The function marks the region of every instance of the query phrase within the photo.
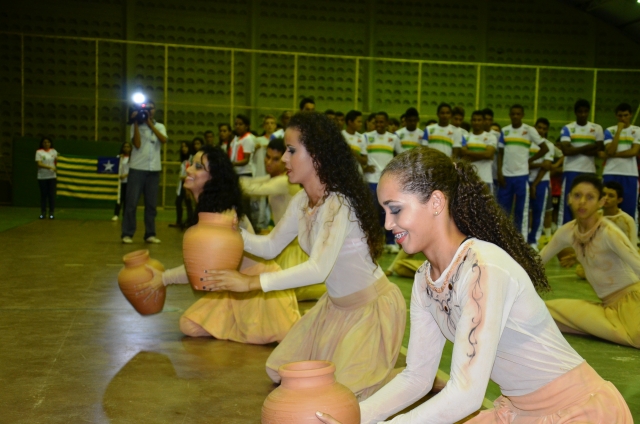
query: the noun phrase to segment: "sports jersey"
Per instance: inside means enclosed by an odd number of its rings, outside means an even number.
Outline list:
[[[492,165],[492,171],[493,181],[497,180],[497,160],[494,156],[494,159]],[[493,129],[490,129],[489,133],[495,137],[498,142],[500,140],[502,133],[501,131],[497,131]]]
[[[543,138],[542,140],[548,145],[549,151],[543,157],[538,159],[533,162],[535,164],[541,164],[545,161],[549,161],[553,164],[555,153],[555,146],[548,140]],[[529,182],[531,183],[535,181],[540,170],[540,168],[535,168],[530,170],[529,177]],[[532,144],[529,151],[529,156],[531,157],[535,155],[540,149],[539,145]],[[541,181],[550,181],[550,172],[546,172]]]
[[[52,148],[48,149],[49,150],[39,149],[36,151],[35,160],[37,162],[39,161],[48,166],[55,166],[58,154],[56,150]],[[37,172],[37,179],[52,179],[57,177],[56,172],[46,168],[42,168],[38,167]]]
[[[468,140],[470,133],[468,131],[461,127],[457,127],[460,132],[461,136],[461,138],[464,138]]]
[[[401,145],[404,150],[410,150],[421,145],[424,132],[421,129],[417,128],[413,131],[409,131],[406,127],[397,131],[396,134],[400,140]]]
[[[367,146],[364,135],[357,132],[353,135],[348,133],[346,130],[342,130],[342,134],[352,150],[353,151],[358,153],[361,155],[367,155]]]
[[[269,140],[273,140],[277,138],[284,138],[284,135],[285,129],[283,128],[277,130],[271,135]]]
[[[236,136],[231,143],[231,146],[229,151],[229,155],[232,162],[238,162],[244,160],[247,154],[253,154],[255,150],[255,137],[249,131],[240,138]],[[254,171],[253,163],[250,160],[246,165],[238,166],[234,166],[235,170],[238,175],[253,175]]]
[[[578,125],[575,121],[564,126],[561,132],[561,142],[570,142],[573,147],[578,148],[588,145],[592,145],[599,141],[603,141],[604,137],[603,128],[599,125],[594,123],[588,122],[583,126]],[[587,156],[579,153],[578,155],[566,156],[563,166],[564,171],[580,172],[587,173],[595,173],[596,170],[593,156]]]
[[[444,153],[451,158],[454,148],[461,148],[461,133],[459,129],[452,125],[448,125],[443,127],[438,124],[433,124],[427,127],[426,126],[423,136],[423,145],[431,147]]]
[[[375,172],[365,173],[365,180],[370,183],[378,183],[383,169],[393,158],[395,154],[400,154],[403,150],[398,137],[394,134],[387,132],[384,134],[380,134],[376,131],[372,131],[364,134],[368,156],[368,164],[375,168]]]
[[[638,177],[638,170],[635,156],[627,158],[607,158],[603,173],[605,175],[622,175]],[[619,140],[616,152],[626,151],[632,148],[633,144],[640,144],[640,127],[632,126],[622,129]],[[604,131],[604,144],[606,145],[611,143],[617,131],[617,126],[613,126]]]
[[[528,160],[529,156],[529,150],[533,144],[541,145],[543,142],[535,128],[523,123],[520,127],[514,128],[510,125],[503,128],[501,137],[499,143],[499,147],[504,149],[502,168],[502,174],[506,177],[511,177],[527,175],[529,174]]]
[[[463,137],[463,141],[462,144],[466,146],[469,151],[476,152],[485,152],[489,146],[490,147],[497,148],[497,141],[494,135],[484,132],[478,135],[472,133],[467,136],[469,137]],[[492,168],[493,159],[488,159],[484,160],[478,160],[471,163],[476,167],[478,176],[486,183],[491,184],[493,183]]]

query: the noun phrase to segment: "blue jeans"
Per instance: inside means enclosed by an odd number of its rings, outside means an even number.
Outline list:
[[[159,187],[160,171],[146,171],[130,169],[128,176],[128,183],[122,225],[122,232],[121,237],[133,237],[136,230],[136,213],[137,205],[141,196],[144,195],[145,213],[144,211],[145,232],[144,239],[151,237],[156,235],[155,222],[157,202]]]

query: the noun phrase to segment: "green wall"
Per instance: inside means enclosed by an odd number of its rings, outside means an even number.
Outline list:
[[[127,136],[125,121],[128,95],[140,88],[156,101],[158,119],[166,124],[170,138],[164,160],[177,161],[180,140],[189,140],[222,122],[229,122],[231,114],[248,113],[257,129],[260,117],[292,108],[302,96],[314,96],[320,110],[330,108],[346,112],[355,106],[364,111],[385,110],[395,117],[411,106],[418,106],[424,121],[435,115],[436,105],[443,100],[473,110],[479,93],[479,107],[493,107],[498,122],[506,125],[509,105],[517,102],[525,105],[529,122],[534,118],[536,69],[501,66],[508,65],[630,69],[626,72],[598,70],[596,85],[595,121],[605,126],[614,124],[612,109],[623,100],[636,107],[640,98],[640,57],[637,45],[614,28],[574,8],[553,0],[537,0],[529,2],[460,0],[456,2],[383,0],[324,1],[244,0],[215,1],[205,0],[92,0],[29,0],[5,5],[0,20],[5,33],[0,35],[0,151],[4,173],[0,172],[0,187],[11,177],[11,140],[24,136],[33,138],[45,134],[56,139],[122,142]],[[538,115],[552,120],[550,138],[555,138],[563,124],[573,119],[572,105],[578,97],[593,99],[594,71],[541,68],[538,77]],[[169,164],[165,176],[164,204],[171,204],[171,185],[176,185],[178,166]],[[197,46],[260,50],[264,53],[204,49]],[[156,43],[161,45],[124,44],[107,40]],[[402,62],[389,59],[441,61],[437,63]],[[478,83],[476,63],[490,64],[482,69]],[[46,38],[37,34],[91,39]],[[296,56],[284,52],[335,56]]]

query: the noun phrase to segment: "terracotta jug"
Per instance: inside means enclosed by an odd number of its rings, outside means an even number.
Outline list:
[[[161,287],[152,295],[147,294],[136,295],[137,290],[134,287],[139,284],[147,282],[153,277],[152,272],[146,268],[146,264],[162,272],[165,270],[163,266],[160,262],[149,257],[149,250],[139,250],[124,255],[123,260],[125,265],[118,274],[118,283],[121,290],[124,295],[134,308],[142,315],[148,315],[157,313],[163,310],[166,294],[166,287]],[[149,297],[147,301],[144,300]]]
[[[286,364],[280,367],[278,372],[281,377],[281,385],[277,388],[265,399],[262,409],[262,424],[289,424],[310,423],[317,424],[321,421],[315,416],[316,411],[328,413],[343,424],[360,424],[360,410],[358,402],[354,394],[345,386],[337,382],[335,378],[335,365],[328,361],[302,361]]]
[[[197,224],[191,227],[185,232],[183,240],[183,259],[190,283],[195,290],[203,290],[203,283],[200,279],[207,276],[203,271],[210,270],[237,269],[242,258],[244,245],[241,234],[232,228],[235,214],[199,212]]]

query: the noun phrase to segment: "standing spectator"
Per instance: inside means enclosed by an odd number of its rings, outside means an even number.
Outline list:
[[[465,114],[465,109],[460,106],[455,106],[452,110],[451,125],[457,128],[461,131],[461,136],[468,140],[469,136],[469,131],[463,127]]]
[[[372,113],[367,117],[366,124],[366,133],[368,133],[376,130],[376,113]]]
[[[267,174],[265,166],[265,158],[269,141],[272,135],[276,131],[277,123],[275,116],[271,115],[266,115],[263,119],[262,125],[263,131],[263,135],[255,139],[255,151],[252,156],[253,172],[253,177],[263,177]],[[250,216],[251,222],[255,223],[255,230],[258,232],[267,228],[269,223],[267,208],[267,199],[263,196],[252,196],[250,206]]]
[[[367,144],[363,134],[359,133],[362,127],[362,114],[360,111],[352,110],[346,114],[346,129],[341,131],[343,136],[349,145],[359,165],[361,173],[367,165]]]
[[[503,128],[498,147],[498,201],[509,217],[513,209],[513,219],[516,227],[526,241],[528,235],[529,215],[529,164],[543,157],[548,153],[549,149],[535,128],[523,123],[524,109],[523,105],[515,104],[510,109],[511,125]],[[533,156],[529,156],[530,149],[533,144],[539,145],[539,149]]]
[[[58,154],[54,148],[51,139],[43,137],[40,142],[39,148],[36,152],[35,159],[37,163],[38,171],[37,175],[40,191],[40,197],[41,213],[38,219],[44,219],[46,215],[46,205],[48,200],[49,206],[49,219],[54,219],[55,201],[57,180],[56,167],[56,161]]]
[[[596,174],[594,158],[602,148],[604,140],[604,132],[600,125],[589,122],[590,104],[587,100],[579,99],[574,105],[575,121],[563,127],[561,133],[561,148],[565,158],[564,163],[562,189],[558,223],[558,227],[574,219],[568,203],[568,193],[572,185],[573,179],[582,174]]]
[[[306,97],[300,101],[299,107],[300,111],[315,111],[316,106],[314,100],[310,98]]]
[[[255,150],[255,138],[250,131],[250,119],[244,115],[240,114],[236,116],[234,124],[234,130],[235,136],[230,145],[228,153],[238,176],[243,177],[253,177],[253,165],[251,162],[251,157]]]
[[[159,182],[161,167],[161,145],[167,143],[167,138],[165,126],[154,119],[155,109],[155,103],[150,101],[146,103],[149,107],[147,121],[141,122],[137,119],[138,111],[134,111],[130,117],[133,121],[130,133],[133,146],[131,154],[127,194],[122,226],[122,242],[128,244],[132,243],[132,238],[136,230],[136,210],[140,197],[144,194],[145,211],[144,215],[145,229],[144,240],[148,243],[158,243],[162,241],[156,237],[155,218],[157,214],[157,198],[159,190]]]
[[[555,147],[547,138],[548,130],[550,126],[549,120],[541,117],[536,120],[535,128],[543,141],[547,146],[549,150],[545,156],[529,163],[530,202],[532,215],[531,222],[531,227],[528,236],[527,242],[534,250],[538,251],[538,246],[542,232],[543,222],[547,213],[547,203],[549,198],[550,186],[550,170],[554,159],[555,151]],[[539,147],[533,143],[530,147],[529,155],[532,156],[539,151]]]
[[[400,123],[398,119],[394,118],[390,118],[389,120],[388,131],[391,133],[396,134],[396,133],[400,126]]]
[[[226,123],[218,124],[219,136],[219,141],[218,146],[224,151],[228,153],[231,142],[234,137],[232,130],[231,125]]]
[[[213,146],[215,142],[215,137],[213,132],[214,131],[208,130],[204,132],[204,141],[206,145],[209,145]]]
[[[473,163],[479,178],[485,183],[489,192],[493,194],[494,190],[492,174],[492,166],[495,156],[495,152],[497,148],[497,140],[495,136],[484,130],[484,122],[483,111],[474,111],[471,116],[472,132],[465,137],[463,136],[461,152],[461,158]]]
[[[437,108],[438,123],[429,125],[425,129],[423,135],[423,145],[433,148],[442,152],[448,156],[455,159],[459,157],[461,146],[461,133],[459,129],[450,124],[452,109],[450,105],[446,103],[441,103]]]
[[[368,159],[368,164],[364,174],[366,180],[373,195],[374,205],[377,211],[380,225],[384,231],[385,219],[385,211],[379,203],[377,197],[377,189],[381,174],[387,164],[393,159],[395,155],[402,153],[403,151],[399,138],[394,134],[387,131],[388,123],[388,114],[385,112],[378,112],[375,117],[376,130],[365,134],[365,139],[367,147]],[[392,253],[398,253],[399,248],[391,231],[386,231],[386,240],[385,251]]]
[[[615,111],[618,122],[616,126],[609,127],[605,132],[604,138],[605,147],[604,156],[607,160],[603,172],[603,183],[614,181],[622,185],[625,196],[620,208],[637,221],[638,183],[638,171],[636,157],[640,151],[640,128],[631,125],[632,109],[629,104],[623,103],[616,107]]]
[[[191,165],[192,157],[192,153],[199,151],[195,149],[197,139],[194,139],[193,148],[190,148],[189,144],[185,141],[181,142],[180,155],[180,162],[181,162],[178,182],[177,186],[175,203],[176,209],[176,223],[168,226],[173,227],[184,228],[185,224],[183,220],[183,210],[182,205],[184,202],[187,210],[187,222],[191,222],[192,214],[192,205],[191,200],[183,186],[185,180],[187,175],[187,168]]]
[[[112,221],[117,221],[119,217],[120,211],[125,209],[122,207],[125,203],[127,190],[127,185],[129,170],[129,163],[132,147],[130,142],[125,141],[121,148],[119,156],[119,168],[120,190],[119,196],[114,211],[114,216],[112,217]]]
[[[399,129],[396,134],[400,140],[403,150],[410,150],[421,145],[421,143],[423,136],[423,131],[418,128],[419,120],[419,114],[416,108],[411,107],[403,114],[405,123],[404,127]]]

